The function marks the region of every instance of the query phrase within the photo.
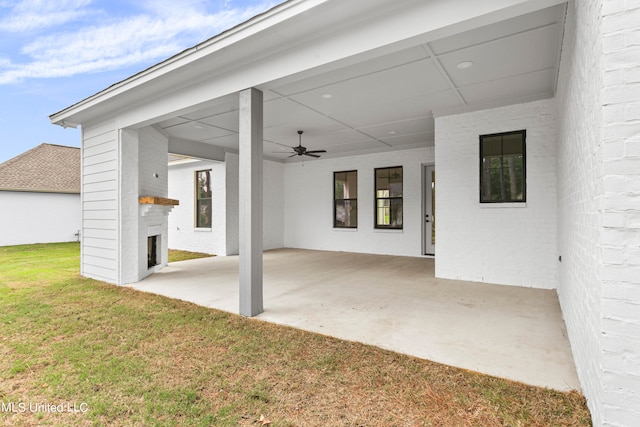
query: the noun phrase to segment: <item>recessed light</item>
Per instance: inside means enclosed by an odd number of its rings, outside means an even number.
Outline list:
[[[394,131],[389,131],[388,134],[390,135],[394,135],[398,132]]]
[[[333,97],[334,96],[330,93],[324,93],[320,96],[324,99],[329,99]]]
[[[458,63],[457,66],[458,69],[467,69],[473,66],[473,62],[469,61],[465,61]]]
[[[206,128],[202,125],[197,124],[193,126],[195,127],[194,128],[198,129],[202,129]]]

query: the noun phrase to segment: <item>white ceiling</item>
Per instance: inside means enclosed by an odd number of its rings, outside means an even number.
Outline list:
[[[289,159],[290,147],[298,144],[297,130],[305,130],[301,142],[310,150],[327,149],[324,158],[434,145],[434,114],[444,114],[550,97],[554,95],[559,63],[565,11],[565,5],[559,5],[488,26],[406,49],[388,55],[308,77],[292,76],[283,81],[274,81],[260,87],[264,93],[264,156],[285,161],[298,161],[299,156]],[[238,104],[237,95],[218,99],[215,106],[160,122],[158,126],[173,137],[206,143],[233,150],[238,150]],[[465,61],[472,61],[472,67],[460,70],[456,65]]]

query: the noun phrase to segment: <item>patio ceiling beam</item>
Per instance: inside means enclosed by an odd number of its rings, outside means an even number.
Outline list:
[[[255,316],[263,312],[263,160],[263,93],[257,89],[251,88],[239,92],[239,310],[241,315],[249,317]]]
[[[225,161],[225,149],[209,144],[205,144],[180,138],[173,137],[169,137],[168,146],[170,153],[182,155],[202,159],[221,161]]]

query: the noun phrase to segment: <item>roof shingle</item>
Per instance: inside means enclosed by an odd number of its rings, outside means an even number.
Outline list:
[[[78,148],[44,143],[0,164],[0,191],[56,192],[61,193],[80,193],[80,149]]]

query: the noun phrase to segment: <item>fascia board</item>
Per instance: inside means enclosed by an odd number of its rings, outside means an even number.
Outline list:
[[[227,48],[241,41],[289,19],[329,0],[289,0],[277,6],[226,31],[138,73],[64,109],[49,116],[51,123],[60,125],[64,127],[76,127],[89,118],[75,119],[83,112],[103,102],[107,101],[171,72],[184,67],[216,52]]]

